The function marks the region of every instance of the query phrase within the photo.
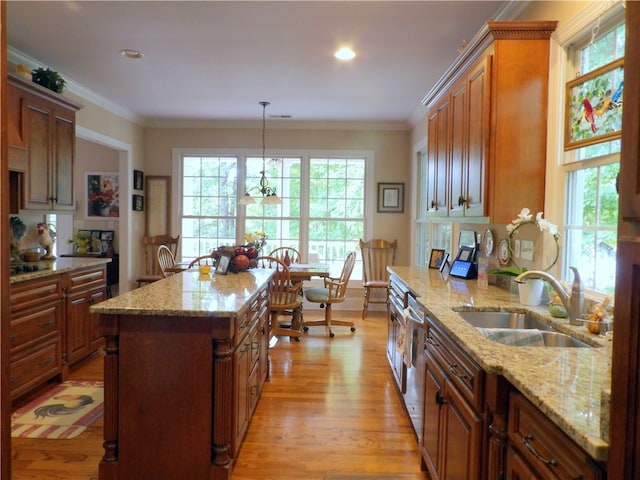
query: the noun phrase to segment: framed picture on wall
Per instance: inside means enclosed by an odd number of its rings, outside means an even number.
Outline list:
[[[135,193],[132,197],[132,207],[134,211],[143,211],[144,209],[144,196],[140,195],[135,195]]]
[[[144,175],[142,171],[138,170],[134,170],[133,173],[134,174],[133,181],[133,186],[134,190],[143,190],[143,185]]]
[[[378,183],[377,213],[404,213],[404,183]]]
[[[117,173],[103,172],[90,172],[86,174],[87,201],[86,205],[87,211],[87,217],[94,220],[103,219],[108,220],[119,216],[119,176]]]

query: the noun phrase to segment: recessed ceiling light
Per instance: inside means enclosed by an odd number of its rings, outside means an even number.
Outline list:
[[[354,58],[355,58],[356,54],[353,50],[347,47],[341,47],[334,55],[334,57],[340,60],[350,60]]]
[[[120,53],[121,53],[121,55],[127,58],[134,59],[139,59],[143,57],[142,53],[136,50],[130,49],[122,49]]]

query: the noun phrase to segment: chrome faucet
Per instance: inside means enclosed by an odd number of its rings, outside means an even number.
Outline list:
[[[579,319],[583,312],[584,300],[584,291],[582,282],[579,273],[575,267],[570,267],[574,274],[574,280],[572,286],[571,294],[569,294],[555,278],[546,272],[537,270],[531,270],[523,272],[514,279],[519,283],[526,283],[526,278],[540,278],[546,280],[556,292],[560,298],[566,310],[571,325],[580,325]]]

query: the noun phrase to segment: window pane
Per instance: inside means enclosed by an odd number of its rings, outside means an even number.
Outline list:
[[[355,249],[359,238],[364,237],[365,159],[311,158],[310,163],[309,230],[309,254],[321,262],[330,264],[339,271],[348,252]]]
[[[565,278],[571,278],[567,267],[576,266],[579,271],[586,288],[612,293],[615,282],[615,254],[617,247],[618,196],[615,190],[615,180],[619,170],[619,162],[611,164],[583,169],[569,173],[568,179],[570,199],[568,203],[565,250],[567,258],[565,265]]]
[[[210,253],[211,249],[215,248],[220,245],[235,243],[235,238],[237,206],[237,159],[233,157],[197,156],[185,156],[182,160],[183,173],[182,224],[181,238],[182,261],[188,261],[196,257]]]

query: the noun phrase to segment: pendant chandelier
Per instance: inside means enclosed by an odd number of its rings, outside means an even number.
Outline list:
[[[275,187],[271,187],[266,177],[265,137],[266,125],[265,114],[266,116],[266,108],[270,103],[266,101],[259,102],[263,109],[262,116],[262,157],[263,167],[261,172],[261,177],[258,185],[248,189],[238,203],[241,205],[247,205],[257,203],[255,199],[249,194],[250,191],[257,190],[262,195],[261,204],[266,205],[276,205],[282,203],[281,199],[277,196]]]

